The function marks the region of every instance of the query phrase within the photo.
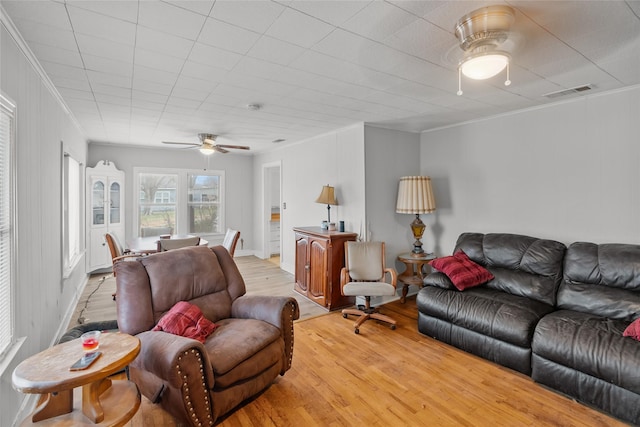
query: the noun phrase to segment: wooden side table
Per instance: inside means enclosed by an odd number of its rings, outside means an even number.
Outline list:
[[[402,282],[403,286],[401,299],[401,303],[405,303],[409,285],[414,285],[420,288],[423,286],[424,272],[425,265],[429,268],[428,262],[436,258],[436,257],[433,253],[429,254],[426,253],[419,257],[413,256],[412,253],[403,253],[396,258],[405,265],[405,269],[398,277],[398,281]]]
[[[107,377],[121,370],[136,358],[140,350],[140,342],[138,338],[122,333],[109,332],[101,334],[99,351],[103,353],[88,369],[77,371],[69,371],[69,367],[84,354],[79,338],[49,348],[21,362],[14,370],[12,380],[14,389],[24,393],[36,393],[41,395],[40,401],[33,413],[22,422],[21,426],[39,425],[88,426],[122,426],[134,416],[140,405],[141,400],[140,393],[135,383],[127,380],[112,380]],[[82,387],[81,401],[74,404],[73,390],[77,387]]]

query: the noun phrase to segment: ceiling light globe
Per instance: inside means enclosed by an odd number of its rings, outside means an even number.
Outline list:
[[[472,57],[464,61],[460,66],[461,71],[466,77],[477,80],[482,80],[490,78],[501,72],[508,65],[509,59],[505,54],[497,53],[493,53]]]
[[[215,150],[211,148],[207,147],[203,147],[199,148],[199,150],[202,154],[206,155],[210,155],[214,153]]]

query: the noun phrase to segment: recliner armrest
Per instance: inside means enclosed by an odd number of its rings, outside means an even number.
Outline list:
[[[215,381],[207,353],[202,343],[196,340],[160,331],[148,331],[135,335],[141,340],[141,352],[131,365],[141,370],[147,371],[167,382],[173,387],[180,389],[186,378],[195,385],[202,385],[203,375],[208,388],[212,389]],[[201,371],[201,365],[184,360],[184,355],[190,353],[201,360],[204,367]]]
[[[261,296],[251,296],[245,295],[236,299],[232,305],[232,317],[237,318],[246,318],[262,320],[271,324],[280,329],[284,344],[285,359],[282,366],[280,374],[282,375],[291,367],[293,352],[293,321],[299,319],[299,309],[297,301],[291,297]]]
[[[265,321],[280,329],[290,320],[297,320],[299,317],[299,310],[297,302],[294,298],[288,297],[245,295],[236,299],[232,305],[232,312],[231,316],[235,318],[256,319]]]
[[[451,281],[448,276],[441,272],[436,271],[426,276],[423,280],[423,285],[428,286],[432,286],[441,288],[446,289],[452,289],[452,290],[456,289]]]

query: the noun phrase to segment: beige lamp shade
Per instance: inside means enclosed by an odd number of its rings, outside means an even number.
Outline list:
[[[330,205],[339,205],[335,197],[334,191],[334,187],[328,185],[324,185],[322,189],[321,193],[315,202],[327,205],[327,225],[331,223],[330,216]]]
[[[436,206],[430,176],[406,176],[400,178],[398,190],[396,213],[409,214],[418,214],[431,213],[436,210]]]
[[[334,194],[334,187],[327,185],[323,187],[321,193],[315,202],[330,205],[338,205],[337,201]]]

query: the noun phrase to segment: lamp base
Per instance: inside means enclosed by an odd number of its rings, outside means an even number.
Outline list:
[[[419,214],[416,214],[416,218],[414,220],[410,225],[415,241],[413,245],[413,249],[411,255],[416,257],[420,257],[424,255],[424,251],[422,247],[421,239],[423,235],[424,231],[426,227],[424,223],[420,220]]]

